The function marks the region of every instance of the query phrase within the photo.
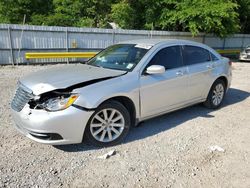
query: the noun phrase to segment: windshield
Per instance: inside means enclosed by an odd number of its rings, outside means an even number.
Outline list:
[[[95,66],[112,69],[128,71],[132,71],[133,69],[151,47],[151,46],[144,45],[128,44],[118,44],[109,47],[98,54],[93,58],[89,60],[87,64]]]

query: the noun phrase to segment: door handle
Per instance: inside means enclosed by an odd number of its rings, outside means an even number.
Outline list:
[[[185,74],[181,71],[177,71],[176,74],[178,76],[183,76]]]
[[[211,64],[210,64],[206,66],[208,69],[211,69],[215,67]]]

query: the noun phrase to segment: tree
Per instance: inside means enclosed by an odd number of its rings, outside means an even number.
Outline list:
[[[149,0],[126,0],[118,3],[112,6],[111,18],[124,28],[141,29],[151,29],[175,31],[190,31],[194,36],[201,32],[209,33],[213,33],[220,37],[224,37],[239,31],[240,30],[237,8],[238,10],[238,5],[232,0],[155,0],[153,3]],[[244,2],[249,0],[240,0]]]
[[[38,0],[0,0],[0,23],[11,23],[18,24],[22,23],[24,15],[26,15],[26,24],[43,25],[68,26],[108,28],[109,22],[115,22],[121,27],[125,29],[151,29],[158,30],[181,31],[189,31],[196,35],[201,32],[209,33],[213,33],[220,37],[224,37],[239,31],[243,33],[250,33],[250,0],[153,0],[107,0],[103,1],[99,0]]]
[[[85,10],[87,14],[87,17],[93,19],[95,28],[96,27],[107,27],[108,25],[109,18],[111,10],[111,5],[114,3],[116,3],[116,0],[107,0],[103,1],[99,0],[86,0],[88,3],[88,5],[86,9]]]
[[[23,22],[24,15],[26,15],[26,20],[27,24],[32,22],[32,17],[35,15],[48,15],[52,8],[52,0],[42,1],[44,0],[1,0],[0,3],[0,23],[14,23],[19,24]]]
[[[131,6],[128,2],[124,1],[112,5],[111,12],[111,17],[115,23],[116,22],[121,28],[128,29],[135,28],[134,25],[135,16],[135,12],[133,8],[131,8]]]
[[[248,33],[249,35],[250,31],[250,0],[237,0],[237,2],[239,6],[238,11],[240,22],[241,29],[241,33]]]
[[[78,22],[79,18],[81,15],[81,1],[79,0],[72,1],[70,0],[53,0],[53,11],[44,21],[45,25],[67,26],[73,26],[74,24],[74,23]]]
[[[53,13],[48,17],[47,21],[47,25],[71,26],[75,26],[96,27],[106,27],[108,23],[108,18],[111,7],[112,0],[101,1],[97,0],[73,0],[75,1],[69,0],[53,0],[53,4],[54,8]]]
[[[213,33],[220,37],[224,37],[239,31],[239,26],[238,13],[236,12],[238,5],[229,0],[209,0],[211,1],[203,0],[183,0],[178,2],[174,1],[165,0],[164,2],[166,5],[162,12],[160,20],[160,25],[162,29],[170,30],[173,28],[179,30],[186,31],[190,31],[193,35],[197,35],[200,32]]]

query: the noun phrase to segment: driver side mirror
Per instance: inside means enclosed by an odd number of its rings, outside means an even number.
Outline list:
[[[146,70],[147,75],[148,74],[153,74],[151,75],[156,74],[162,74],[166,72],[164,71],[166,71],[164,66],[158,65],[153,65],[149,66]]]

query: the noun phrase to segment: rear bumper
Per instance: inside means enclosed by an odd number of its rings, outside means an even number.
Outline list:
[[[55,112],[49,112],[42,110],[38,110],[30,109],[28,104],[19,112],[12,110],[12,115],[14,120],[16,124],[15,126],[21,133],[25,135],[29,138],[37,142],[45,144],[57,145],[78,143],[82,143],[83,134],[88,121],[93,112],[94,111],[86,111],[80,110],[72,106],[64,110]]]

